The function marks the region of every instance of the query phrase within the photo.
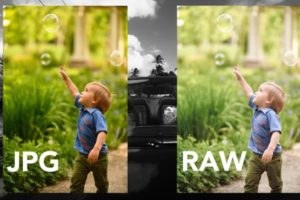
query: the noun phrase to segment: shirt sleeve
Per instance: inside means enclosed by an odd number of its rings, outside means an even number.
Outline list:
[[[268,112],[267,115],[267,117],[270,129],[270,133],[277,131],[281,133],[281,126],[279,117],[275,114],[277,113],[270,111],[272,112]]]
[[[103,132],[107,133],[107,127],[106,120],[101,112],[100,111],[98,112],[93,112],[93,115],[95,122],[96,133]]]
[[[255,95],[251,95],[249,99],[248,106],[252,108],[252,109],[256,109],[257,107],[253,102],[254,97],[255,99]]]
[[[79,98],[80,100],[80,96],[78,93],[75,98],[75,100],[74,105],[79,109],[83,109],[83,105],[81,103],[80,105]]]

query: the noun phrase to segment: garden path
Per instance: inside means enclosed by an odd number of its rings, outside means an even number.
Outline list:
[[[127,166],[127,143],[122,143],[117,150],[111,151],[109,153],[108,167],[109,189],[108,193],[127,193],[128,184],[127,183],[127,171],[128,173]],[[70,188],[70,182],[71,174],[72,172],[70,170],[69,175],[67,180],[60,181],[60,182],[54,185],[43,188],[39,191],[42,193],[69,193],[70,191],[69,186]],[[96,188],[94,185],[94,180],[92,174],[93,173],[89,173],[86,183],[85,188],[85,193],[94,193],[96,192]]]
[[[291,150],[283,151],[282,157],[283,161],[282,171],[283,185],[283,192],[286,193],[299,193],[300,191],[300,143],[296,143]],[[241,180],[234,181],[229,184],[230,185],[225,185],[212,190],[213,193],[239,193],[243,192],[245,174],[243,174],[243,176]],[[258,192],[261,193],[268,193],[271,191],[270,190],[266,173],[264,173],[260,182]]]

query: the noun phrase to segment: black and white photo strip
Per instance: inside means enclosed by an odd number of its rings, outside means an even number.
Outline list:
[[[259,78],[273,77],[273,68],[268,66],[248,67],[242,60],[249,54],[251,41],[261,44],[253,35],[259,36],[258,29],[249,30],[248,21],[256,8],[263,8],[267,16],[261,18],[265,26],[267,19],[275,24],[271,29],[284,24],[283,9],[291,7],[294,15],[289,27],[293,27],[293,47],[297,53],[289,55],[286,65],[293,66],[282,69],[286,75],[283,80],[290,75],[290,84],[282,80],[284,87],[296,85],[286,93],[287,98],[294,97],[290,91],[298,91],[299,81],[300,1],[295,0],[107,0],[0,0],[0,129],[0,198],[7,199],[91,199],[159,198],[163,192],[170,198],[201,199],[240,199],[258,197],[243,193],[250,154],[248,143],[251,121],[248,116],[251,111],[247,110],[247,102],[240,99],[243,90],[236,91],[235,82],[241,71],[254,87],[251,95],[261,86],[256,83]],[[283,137],[283,151],[290,150],[291,159],[282,161],[286,166],[292,162],[296,172],[300,165],[300,128],[296,119],[300,119],[297,109],[300,105],[298,100],[288,102],[286,108],[279,116],[285,130],[289,121],[289,128]],[[264,48],[279,60],[279,54],[274,53],[281,42],[281,29],[269,37],[270,41]],[[291,171],[294,175],[292,190],[282,189],[288,199],[299,199],[300,173]],[[270,190],[265,176],[265,187],[258,190],[259,196],[265,199],[283,197],[269,194]],[[213,53],[219,47],[225,48],[224,52]],[[225,29],[219,36],[214,33],[220,28]],[[222,16],[222,22],[214,24],[218,16]],[[264,74],[251,79],[251,74]],[[234,94],[239,98],[233,104]],[[241,65],[238,72],[234,65]],[[288,187],[285,181],[282,186]]]

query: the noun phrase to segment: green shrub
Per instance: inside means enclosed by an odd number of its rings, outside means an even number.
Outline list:
[[[34,151],[39,155],[43,152],[49,150],[54,150],[59,153],[58,157],[59,161],[59,171],[55,173],[48,173],[44,172],[40,169],[38,164],[31,165],[28,172],[23,172],[9,173],[4,169],[4,178],[5,190],[9,192],[36,192],[40,188],[50,184],[53,184],[67,176],[67,172],[73,165],[77,152],[73,147],[76,135],[78,111],[74,105],[74,101],[66,87],[58,72],[58,68],[42,67],[36,60],[24,63],[20,62],[16,65],[10,62],[6,62],[4,86],[4,129],[5,138],[4,146],[5,158],[4,168],[13,164],[15,151]],[[111,108],[105,115],[108,125],[108,134],[106,142],[110,150],[116,149],[120,143],[127,141],[127,77],[119,74],[117,70],[105,69],[98,74],[99,70],[93,71],[86,68],[67,68],[71,77],[81,91],[86,83],[99,80],[103,81],[110,89],[114,95],[114,99]]]
[[[65,159],[60,155],[64,150],[57,143],[50,144],[41,140],[24,142],[20,137],[16,137],[9,139],[5,136],[3,137],[4,149],[4,161],[3,165],[4,171],[4,190],[7,192],[12,192],[16,193],[23,192],[37,192],[38,189],[50,184],[53,184],[62,179],[67,177],[67,165]],[[31,151],[35,152],[40,156],[44,151],[55,150],[58,154],[54,159],[58,159],[59,165],[57,172],[46,172],[41,169],[38,162],[34,164],[28,166],[28,172],[23,172],[21,167],[17,172],[8,172],[6,168],[14,165],[14,155],[15,151],[20,151],[20,160],[22,160],[22,151]],[[51,166],[48,158],[44,160],[46,166]]]
[[[190,136],[185,139],[179,136],[177,138],[178,145],[177,146],[177,192],[207,192],[214,188],[224,184],[228,184],[232,180],[241,177],[241,172],[236,171],[236,169],[232,165],[229,171],[224,171],[221,161],[219,157],[219,151],[224,151],[225,155],[228,155],[230,151],[234,151],[237,153],[237,157],[240,157],[242,151],[247,151],[247,139],[245,139],[245,133],[244,136],[233,132],[231,137],[240,138],[239,144],[234,144],[229,137],[226,142],[218,140],[206,141],[199,142],[194,138]],[[216,161],[218,167],[220,171],[215,171],[211,168],[207,168],[203,171],[194,171],[190,168],[186,171],[182,171],[182,151],[193,151],[197,153],[199,157],[196,166],[199,167],[207,151],[211,151]],[[245,167],[247,159],[250,155],[248,151],[244,164],[244,168]],[[242,136],[243,140],[241,140]]]
[[[238,124],[245,123],[247,120],[247,116],[244,116],[241,110],[245,110],[247,105],[240,102],[238,98],[234,98],[234,92],[227,84],[221,86],[217,81],[215,85],[210,83],[216,81],[199,76],[197,80],[202,79],[196,83],[186,83],[190,87],[179,86],[178,103],[178,124],[179,134],[184,137],[189,133],[198,140],[203,140],[216,138],[220,135],[225,134],[230,130],[235,129]],[[249,114],[248,121],[250,120],[250,112]]]
[[[60,112],[58,108],[59,106],[56,100],[57,93],[55,88],[50,86],[48,87],[42,86],[38,83],[33,81],[34,82],[23,82],[23,84],[15,84],[11,89],[5,88],[4,105],[5,109],[3,114],[4,124],[4,131],[7,137],[12,138],[16,135],[24,140],[36,140],[46,135],[64,122],[64,116],[63,112]]]
[[[26,63],[30,66],[25,72],[23,67],[15,69],[9,62],[5,71],[4,89],[5,93],[4,126],[4,130],[7,136],[11,138],[16,135],[26,140],[34,140],[47,135],[52,135],[56,132],[61,132],[65,131],[75,137],[76,131],[76,124],[78,115],[78,111],[74,105],[74,99],[71,97],[58,73],[58,68],[42,68],[34,64]],[[106,70],[102,73],[96,73],[90,69],[82,68],[69,68],[68,71],[71,77],[81,91],[88,82],[100,80],[106,84],[114,95],[112,105],[109,110],[105,115],[108,125],[108,132],[107,143],[110,149],[116,149],[121,142],[127,142],[127,80],[119,75],[112,74],[111,70]],[[16,124],[11,121],[18,122],[18,126],[14,126]],[[74,138],[70,141],[73,145]]]

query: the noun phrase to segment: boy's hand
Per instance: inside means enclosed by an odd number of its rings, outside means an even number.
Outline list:
[[[273,150],[268,148],[264,151],[261,161],[262,159],[262,162],[266,164],[267,163],[269,163],[272,159],[273,154]]]
[[[60,66],[60,71],[59,71],[64,80],[66,80],[68,78],[68,74],[66,72],[64,68],[64,66]]]
[[[96,162],[98,159],[100,150],[97,148],[93,148],[90,152],[88,156],[88,161],[92,163]]]
[[[238,66],[235,66],[234,69],[234,73],[236,77],[237,80],[241,80],[242,76],[242,75]]]
[[[73,97],[76,97],[78,95],[79,91],[76,85],[72,82],[71,78],[70,78],[65,70],[64,71],[64,66],[60,66],[60,70],[59,71],[65,83]]]

